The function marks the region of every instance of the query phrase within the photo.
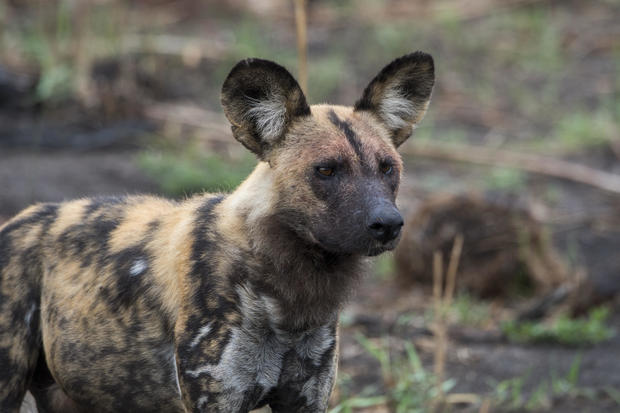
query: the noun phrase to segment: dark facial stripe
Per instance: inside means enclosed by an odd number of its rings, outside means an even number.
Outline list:
[[[337,127],[342,130],[345,136],[359,158],[363,160],[363,154],[361,146],[361,143],[357,137],[356,133],[352,130],[350,122],[341,120],[333,110],[330,110],[328,114],[330,121]]]

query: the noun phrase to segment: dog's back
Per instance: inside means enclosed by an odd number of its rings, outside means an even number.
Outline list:
[[[164,411],[169,404],[180,408],[177,378],[169,372],[175,371],[173,334],[177,303],[177,283],[167,265],[169,255],[179,253],[170,249],[169,238],[158,237],[158,232],[166,231],[169,225],[182,232],[182,224],[176,220],[175,214],[180,208],[173,202],[149,197],[126,197],[122,198],[86,199],[60,204],[43,204],[29,208],[0,229],[0,285],[2,296],[0,303],[0,364],[3,372],[10,373],[0,387],[0,400],[3,407],[14,405],[13,397],[21,398],[29,372],[38,364],[32,385],[34,395],[39,400],[59,400],[45,388],[53,383],[49,370],[62,387],[77,389],[81,404],[88,406],[88,400],[96,400],[109,406],[110,410],[131,410],[133,401],[138,406],[145,402],[138,397],[141,393]],[[112,394],[124,404],[117,407],[115,400],[106,400],[105,394]],[[93,395],[93,389],[106,389]],[[87,386],[72,381],[74,377]]]

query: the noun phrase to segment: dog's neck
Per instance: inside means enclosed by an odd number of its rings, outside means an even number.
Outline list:
[[[229,196],[223,206],[229,216],[229,221],[236,223],[230,227],[239,232],[238,239],[245,236],[247,241],[245,247],[258,267],[250,280],[256,288],[276,299],[283,315],[283,328],[291,330],[300,330],[315,327],[335,318],[362,272],[362,256],[332,253],[303,238],[280,219],[274,205],[272,182],[268,164],[261,163],[239,189]]]

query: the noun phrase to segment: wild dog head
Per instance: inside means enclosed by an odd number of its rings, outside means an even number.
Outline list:
[[[374,255],[394,248],[398,241],[403,220],[395,204],[403,164],[396,150],[412,133],[414,126],[423,118],[429,103],[434,82],[434,64],[431,56],[420,51],[396,59],[385,67],[368,85],[353,107],[326,105],[309,106],[299,85],[288,71],[275,63],[259,59],[245,59],[234,67],[223,84],[222,103],[226,115],[231,123],[234,137],[269,165],[275,199],[271,208],[274,217],[304,240],[332,253]]]

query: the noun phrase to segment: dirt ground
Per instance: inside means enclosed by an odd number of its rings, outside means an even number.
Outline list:
[[[454,326],[450,329],[446,372],[446,376],[457,381],[452,392],[491,396],[498,382],[523,377],[523,397],[529,397],[542,382],[550,382],[556,377],[565,376],[576,357],[581,357],[578,388],[592,390],[588,397],[573,394],[553,397],[548,408],[539,411],[568,412],[606,412],[619,411],[618,404],[603,391],[608,388],[616,389],[620,387],[620,337],[616,335],[612,340],[593,346],[578,348],[554,344],[522,345],[508,342],[494,329]],[[380,364],[362,348],[356,335],[360,333],[371,339],[387,339],[394,348],[398,349],[403,341],[414,341],[425,365],[432,366],[434,348],[433,335],[422,320],[407,326],[399,325],[398,320],[404,314],[415,314],[420,317],[431,305],[432,290],[423,288],[417,288],[406,291],[394,285],[366,278],[345,313],[350,322],[342,331],[342,349],[340,373],[353,376],[357,392],[382,382]],[[613,317],[609,324],[620,326],[620,303],[616,303]],[[479,406],[456,405],[454,411],[478,411]],[[509,405],[491,411],[514,411]]]
[[[26,206],[38,202],[53,202],[102,194],[127,194],[156,192],[157,184],[137,168],[133,162],[134,152],[124,150],[120,151],[103,151],[78,153],[63,151],[3,151],[0,155],[0,180],[3,184],[0,206],[0,216],[7,217],[11,216]]]

